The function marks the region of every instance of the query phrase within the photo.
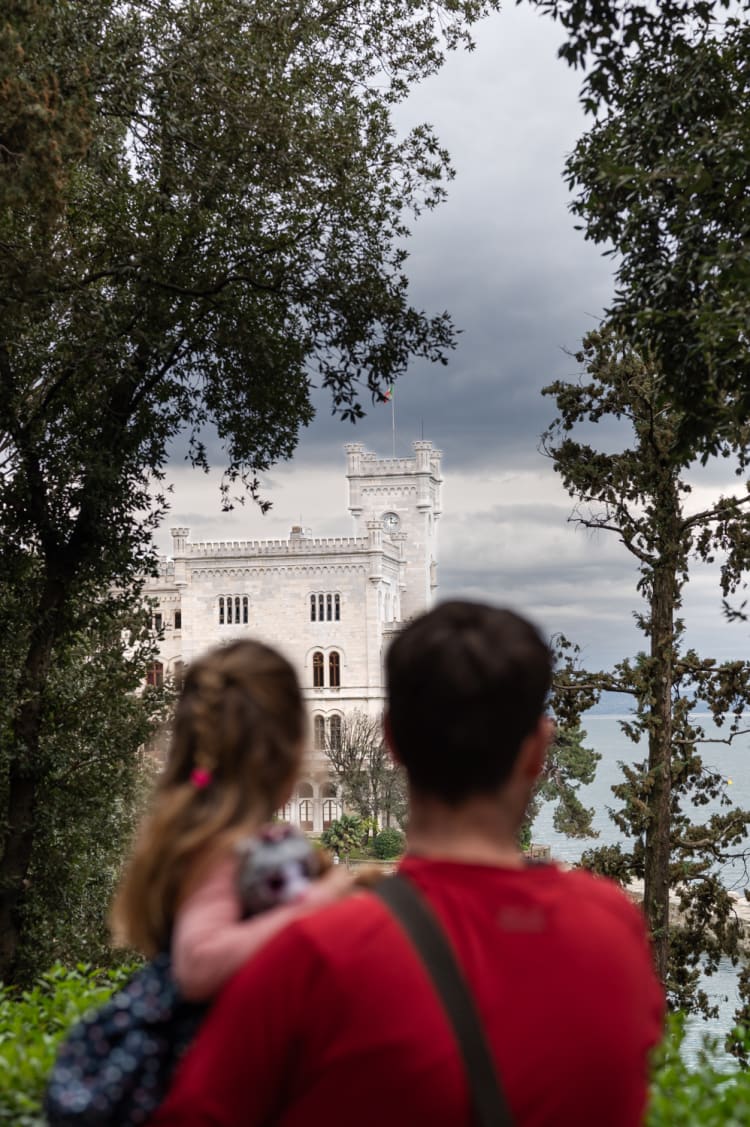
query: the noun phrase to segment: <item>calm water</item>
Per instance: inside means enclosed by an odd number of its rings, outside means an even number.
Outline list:
[[[607,807],[618,805],[610,787],[622,778],[618,762],[632,763],[645,758],[645,752],[622,733],[616,717],[590,715],[584,718],[583,726],[587,734],[586,744],[602,754],[594,783],[580,790],[580,797],[585,805],[595,809],[593,823],[600,836],[595,839],[570,839],[557,834],[552,825],[553,808],[549,805],[542,808],[534,826],[533,841],[550,845],[556,859],[572,862],[577,861],[584,850],[593,846],[624,841],[622,834],[607,815]],[[727,781],[726,794],[739,806],[750,808],[750,735],[737,737],[732,745],[704,745],[702,751],[704,762],[717,770]],[[707,992],[718,1000],[722,1009],[716,1022],[691,1021],[687,1041],[692,1051],[698,1046],[701,1033],[707,1031],[721,1036],[732,1025],[732,1015],[738,1001],[735,972],[727,961],[718,974],[705,981]],[[742,862],[737,862],[722,869],[722,876],[726,885],[741,892],[750,880]],[[700,720],[708,735],[719,734],[709,718]],[[712,812],[712,805],[700,809],[700,817]]]

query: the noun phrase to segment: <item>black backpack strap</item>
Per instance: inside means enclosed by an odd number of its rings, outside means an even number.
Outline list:
[[[410,881],[397,874],[380,882],[372,891],[385,903],[407,934],[425,966],[452,1026],[467,1076],[477,1127],[512,1127],[512,1119],[482,1027],[475,1003],[443,930],[422,896]]]

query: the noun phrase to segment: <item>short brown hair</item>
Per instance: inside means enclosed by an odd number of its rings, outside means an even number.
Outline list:
[[[551,679],[552,661],[549,647],[534,626],[514,612],[468,601],[452,601],[443,603],[406,626],[391,645],[386,658],[389,725],[396,751],[415,791],[455,805],[468,797],[497,791],[509,777],[523,740],[534,730],[542,714]]]
[[[113,906],[113,923],[117,939],[152,956],[167,945],[179,899],[195,866],[206,854],[252,831],[269,818],[287,797],[299,768],[306,728],[306,712],[296,673],[288,661],[273,648],[248,638],[213,650],[189,665],[176,711],[168,761],[157,788],[151,813],[145,820]],[[196,767],[210,772],[209,786],[196,786],[191,778]]]

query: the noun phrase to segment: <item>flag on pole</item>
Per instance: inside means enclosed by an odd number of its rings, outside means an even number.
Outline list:
[[[391,384],[386,390],[384,397],[384,402],[391,402],[393,395],[393,387]]]

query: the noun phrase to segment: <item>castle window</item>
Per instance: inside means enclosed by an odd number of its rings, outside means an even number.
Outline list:
[[[330,592],[310,594],[310,622],[341,621],[341,597],[339,593]]]
[[[319,751],[325,750],[325,718],[321,715],[315,715],[313,719],[313,736],[314,750]]]
[[[324,686],[324,657],[322,652],[316,651],[313,655],[312,663],[313,669],[313,686],[317,688]]]
[[[329,686],[333,688],[340,688],[340,656],[338,652],[332,651],[329,655]]]
[[[156,632],[161,631],[163,627],[163,618],[162,613],[158,612],[153,615],[153,627]]]
[[[182,626],[181,615],[181,610],[174,610],[174,627],[175,631],[181,630]]]
[[[337,814],[337,803],[333,800],[329,799],[322,802],[322,816],[323,830],[327,830],[336,818]]]
[[[243,624],[247,625],[249,620],[249,599],[247,595],[220,596],[218,600],[219,625]]]
[[[164,668],[162,663],[158,661],[154,661],[148,666],[146,680],[148,686],[157,688],[163,686],[163,680]]]
[[[299,802],[299,824],[301,829],[308,832],[313,830],[313,804],[311,800],[306,799]]]
[[[329,720],[329,744],[332,749],[339,750],[341,746],[342,723],[340,715],[332,715]]]

